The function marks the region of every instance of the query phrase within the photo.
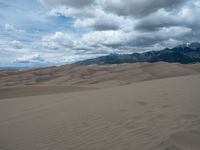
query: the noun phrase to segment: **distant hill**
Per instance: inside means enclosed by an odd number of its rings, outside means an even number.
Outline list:
[[[192,43],[190,44],[189,43],[185,44],[179,45],[171,49],[167,48],[163,50],[157,51],[151,51],[142,53],[124,54],[112,54],[105,56],[100,57],[92,59],[85,60],[77,62],[74,64],[86,65],[97,64],[101,65],[108,64],[116,64],[127,63],[146,62],[157,62],[162,61],[172,63],[179,63],[186,64],[200,62],[200,43]]]

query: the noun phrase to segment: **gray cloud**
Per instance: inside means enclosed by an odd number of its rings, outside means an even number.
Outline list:
[[[164,27],[167,28],[173,26],[178,26],[183,24],[183,20],[179,20],[181,19],[176,15],[168,14],[170,13],[163,11],[165,10],[161,10],[146,17],[139,19],[136,25],[135,24],[135,29],[137,30],[141,30],[145,32],[146,31],[155,31],[159,30]]]
[[[147,15],[156,11],[162,8],[169,9],[177,8],[177,6],[181,4],[186,0],[106,0],[105,3],[105,7],[107,11],[111,11],[118,14],[118,15],[129,16],[136,16],[138,17]]]
[[[108,30],[115,30],[119,29],[118,25],[106,24],[95,24],[97,25],[93,26],[94,30],[102,31],[105,30],[103,31]]]
[[[196,15],[200,13],[200,7],[191,4],[186,7],[181,8],[177,10],[171,11],[167,11],[163,9],[160,10],[152,14],[142,18],[140,18],[135,26],[136,31],[137,30],[150,31],[155,31],[160,29],[164,27],[165,28],[171,27],[174,26],[181,26],[190,28],[194,30],[198,30],[200,26],[200,18]]]
[[[41,0],[42,2],[48,5],[55,6],[63,5],[67,7],[74,7],[78,8],[87,6],[91,5],[94,1],[95,0]]]
[[[156,44],[170,40],[170,39],[173,40],[179,41],[184,39],[181,37],[188,37],[191,33],[192,35],[192,30],[189,28],[179,26],[175,26],[177,27],[164,28],[156,32],[150,32],[139,35],[138,36],[133,38],[131,43],[132,43],[133,46],[145,47],[146,46],[152,46]]]

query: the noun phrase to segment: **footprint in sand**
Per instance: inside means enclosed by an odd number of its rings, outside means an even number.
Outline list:
[[[138,101],[137,104],[141,106],[145,106],[149,105],[149,103],[142,101]]]
[[[127,113],[128,111],[128,109],[122,109],[121,108],[120,113]]]

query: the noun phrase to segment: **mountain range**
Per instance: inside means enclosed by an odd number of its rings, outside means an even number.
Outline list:
[[[182,44],[170,49],[168,48],[158,51],[150,51],[141,53],[123,54],[111,54],[106,56],[102,56],[97,58],[90,59],[77,62],[74,64],[87,65],[96,64],[100,65],[109,64],[116,64],[129,63],[146,62],[150,62],[150,63],[162,61],[164,62],[175,63],[180,63],[184,64],[195,63],[200,62],[200,43],[189,43],[185,44]]]

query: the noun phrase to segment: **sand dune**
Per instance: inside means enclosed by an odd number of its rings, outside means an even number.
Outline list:
[[[26,70],[17,70],[13,69],[9,70],[0,70],[0,99],[6,98],[19,97],[29,96],[50,94],[75,92],[79,91],[95,89],[100,88],[121,86],[144,81],[173,77],[179,76],[196,75],[200,75],[200,64],[191,64],[187,65],[177,64],[172,64],[162,62],[158,63],[145,63],[110,65],[102,66],[96,65],[88,66],[68,65],[57,67],[42,68]]]
[[[200,95],[200,75],[193,75],[191,76],[179,77],[149,81],[118,87],[71,93],[26,97],[20,98],[4,99],[0,99],[0,149],[5,150],[64,150],[68,149],[73,150],[100,150],[104,149],[127,150],[133,149],[136,150],[167,150],[169,149],[198,150],[200,141],[200,103],[199,99]]]
[[[87,87],[85,86],[94,87],[113,87],[119,85],[124,85],[142,81],[171,77],[198,74],[200,73],[200,64],[191,64],[189,65],[173,64],[161,62],[159,63],[155,63],[151,64],[147,63],[126,64],[114,65],[100,66],[96,65],[88,66],[68,65],[57,67],[44,68],[27,70],[0,70],[0,87],[16,86],[37,85],[53,85],[80,86]]]
[[[152,64],[145,63],[143,64],[128,64],[104,66],[74,66],[68,65],[64,66],[39,69],[25,70],[0,70],[0,77],[0,150],[103,150],[133,150],[200,150],[200,103],[199,99],[200,95],[200,64],[183,65],[179,64],[158,63]]]

